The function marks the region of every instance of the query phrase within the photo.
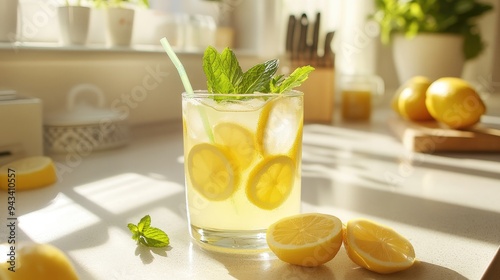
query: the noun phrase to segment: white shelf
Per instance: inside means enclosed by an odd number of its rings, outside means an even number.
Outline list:
[[[57,52],[101,52],[124,53],[165,53],[164,49],[158,41],[158,45],[135,44],[130,46],[114,47],[107,46],[103,44],[89,44],[81,46],[76,45],[72,46],[66,46],[56,42],[17,42],[13,43],[5,42],[0,42],[0,51],[18,50]],[[177,55],[202,55],[205,49],[191,49],[187,50],[183,49],[173,48]],[[258,56],[256,52],[252,50],[235,49],[234,51],[238,56],[251,57],[256,57]]]
[[[66,51],[89,52],[135,52],[152,53],[165,52],[158,41],[158,45],[135,45],[119,47],[112,47],[101,44],[94,44],[67,46],[54,42],[18,42],[12,43],[4,42],[0,42],[0,50],[10,50],[14,49],[19,50],[53,51]],[[203,50],[176,50],[177,53],[192,54],[198,54],[203,53]]]

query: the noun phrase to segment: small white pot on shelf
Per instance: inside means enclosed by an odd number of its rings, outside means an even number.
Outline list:
[[[87,41],[89,31],[89,27],[91,10],[89,7],[77,6],[60,6],[58,10],[59,25],[61,34],[61,40],[64,45],[85,45]]]
[[[106,9],[106,19],[107,25],[106,36],[107,44],[110,46],[130,46],[132,37],[134,22],[134,18],[135,12],[133,9],[125,8],[110,7]]]

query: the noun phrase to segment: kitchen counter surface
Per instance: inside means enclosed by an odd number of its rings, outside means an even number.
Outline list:
[[[112,150],[81,154],[53,155],[59,174],[59,183],[47,188],[16,194],[16,214],[18,218],[17,240],[51,243],[67,253],[82,279],[291,279],[395,279],[480,279],[500,245],[500,154],[417,154],[406,151],[386,126],[388,114],[376,114],[370,123],[347,123],[337,122],[333,125],[309,124],[304,126],[302,197],[302,212],[321,212],[336,215],[344,222],[352,218],[363,217],[388,225],[408,238],[414,246],[419,262],[409,270],[387,276],[376,274],[360,268],[349,260],[343,247],[333,260],[319,268],[303,268],[283,263],[271,254],[243,256],[202,251],[189,237],[185,206],[182,146],[182,129],[179,122],[148,125],[132,129],[132,142],[125,147]],[[171,246],[163,249],[149,249],[135,244],[127,227],[127,223],[137,223],[145,214],[151,214],[153,226],[163,229],[170,236]],[[0,217],[6,222],[6,198],[2,195]],[[1,226],[0,237],[6,236],[5,226]]]

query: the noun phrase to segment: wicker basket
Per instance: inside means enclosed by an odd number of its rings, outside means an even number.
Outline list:
[[[117,112],[104,108],[105,99],[103,93],[98,87],[88,84],[83,84],[73,87],[68,95],[66,110],[52,114],[46,117],[44,123],[44,145],[47,152],[54,153],[76,153],[82,155],[95,151],[113,148],[125,145],[129,142],[129,130],[126,117],[122,117]],[[77,102],[79,96],[83,94],[94,94],[97,98],[97,105],[89,105],[82,102]]]

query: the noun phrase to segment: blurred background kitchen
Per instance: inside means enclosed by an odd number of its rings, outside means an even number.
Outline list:
[[[159,39],[166,36],[177,52],[185,67],[195,89],[205,89],[205,80],[201,65],[201,56],[207,44],[221,48],[229,46],[235,49],[244,69],[265,59],[279,57],[284,71],[297,64],[311,64],[324,71],[324,75],[318,78],[320,89],[306,88],[306,93],[319,92],[315,100],[327,105],[325,116],[315,116],[312,121],[330,122],[336,119],[332,115],[341,102],[339,90],[342,75],[373,75],[381,78],[389,95],[401,84],[392,55],[393,46],[380,43],[380,26],[368,18],[375,10],[375,0],[316,0],[312,1],[288,0],[171,0],[125,1],[124,6],[134,11],[133,20],[118,16],[117,26],[131,25],[131,36],[111,39],[106,13],[112,8],[101,1],[16,0],[0,0],[0,90],[2,99],[13,99],[15,94],[40,99],[45,120],[50,113],[64,110],[68,105],[68,92],[78,84],[90,84],[98,87],[102,94],[102,107],[110,109],[132,125],[180,119],[182,85],[175,69],[159,44]],[[500,2],[495,0],[482,0],[494,8],[478,18],[477,23],[486,47],[477,58],[466,61],[461,76],[475,85],[483,92],[493,93],[500,91]],[[60,15],[72,13],[70,19],[77,20],[76,12],[60,11],[68,4],[89,7],[88,30],[77,30],[78,35],[67,35],[68,23]],[[301,47],[297,38],[301,36],[299,27],[302,20],[307,24],[306,44]],[[294,21],[294,39],[290,47],[290,29],[291,15]],[[16,117],[3,109],[2,121]],[[310,54],[302,56],[300,48],[306,48]],[[85,96],[90,103],[97,103],[92,96]]]

